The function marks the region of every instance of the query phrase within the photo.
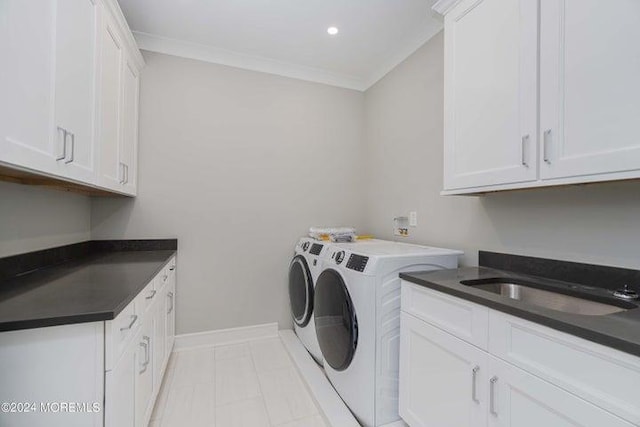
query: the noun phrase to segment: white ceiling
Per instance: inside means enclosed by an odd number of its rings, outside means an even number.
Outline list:
[[[360,90],[365,90],[413,52],[442,28],[442,23],[430,9],[435,0],[118,0],[140,48],[176,55]],[[330,26],[337,26],[340,32],[335,36],[328,35],[326,29]]]

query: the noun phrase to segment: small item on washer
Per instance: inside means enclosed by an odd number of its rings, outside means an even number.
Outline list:
[[[309,230],[309,236],[317,240],[329,240],[333,242],[350,242],[355,241],[356,237],[355,228],[351,227],[311,227]]]

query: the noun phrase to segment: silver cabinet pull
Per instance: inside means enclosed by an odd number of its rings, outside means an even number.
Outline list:
[[[529,166],[526,157],[528,144],[530,139],[530,137],[528,134],[522,137],[521,150],[521,162],[523,166],[527,167]]]
[[[148,300],[153,299],[157,292],[156,290],[153,290],[150,295],[144,298]]]
[[[150,337],[148,336],[143,336],[143,340],[146,341],[145,356],[145,366],[149,365],[150,361]]]
[[[472,390],[472,400],[477,403],[481,403],[477,397],[477,373],[479,372],[480,368],[479,366],[475,366],[472,370],[472,386],[471,384]]]
[[[551,142],[551,133],[552,133],[551,129],[548,129],[544,131],[543,142],[543,158],[544,162],[550,164],[551,162],[549,154],[549,145]]]
[[[499,378],[495,376],[490,379],[490,408],[490,413],[495,416],[499,416],[495,405],[495,395],[496,389],[495,391],[495,386]]]
[[[120,178],[119,182],[120,184],[124,184],[125,182],[125,166],[123,162],[119,162],[120,174]]]
[[[139,372],[139,374],[141,374],[145,372],[147,370],[148,364],[146,361],[147,360],[148,348],[148,343],[143,341],[138,344],[145,350],[145,363],[144,361],[141,365],[142,369]]]
[[[57,128],[58,137],[61,131],[62,131],[63,138],[62,140],[62,144],[63,150],[61,155],[56,158],[57,162],[66,158],[66,145],[67,131],[63,128],[59,126]]]
[[[75,134],[70,132],[67,133],[71,136],[71,154],[69,159],[65,161],[65,164],[68,164],[73,162],[74,161],[75,143]]]
[[[121,326],[120,331],[125,331],[131,329],[135,323],[137,321],[138,317],[137,315],[133,315],[130,324],[126,327],[122,327]]]
[[[129,166],[125,163],[123,163],[124,171],[123,184],[127,184],[129,181]]]
[[[174,296],[173,292],[169,292],[167,295],[171,302],[170,308],[168,309],[167,314],[170,314],[173,310],[174,306],[174,302],[173,298]]]

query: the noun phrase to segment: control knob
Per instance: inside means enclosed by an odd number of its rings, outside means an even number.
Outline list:
[[[344,251],[340,251],[335,254],[335,261],[338,265],[342,263],[345,257],[345,253]]]

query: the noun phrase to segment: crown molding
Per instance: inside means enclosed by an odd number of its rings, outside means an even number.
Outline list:
[[[103,3],[107,10],[115,20],[116,24],[119,28],[121,33],[124,37],[124,42],[128,48],[138,69],[142,69],[144,67],[145,63],[131,30],[117,1],[118,0],[102,0]]]
[[[361,79],[356,77],[332,72],[317,68],[304,66],[252,55],[248,55],[207,45],[183,41],[142,32],[133,31],[133,35],[140,49],[160,53],[254,71],[276,75],[364,92],[380,80],[417,50],[441,30],[443,26],[437,26],[427,33],[423,34],[387,61],[379,68],[365,79]]]
[[[133,35],[140,49],[160,53],[218,64],[276,75],[360,91],[364,91],[366,88],[363,80],[356,77],[331,72],[317,68],[304,66],[252,55],[244,54],[207,45],[183,41],[146,33],[133,31]]]
[[[462,0],[439,0],[432,6],[432,10],[439,14],[444,16],[445,15],[455,6]]]
[[[397,54],[393,56],[390,60],[385,62],[380,68],[370,75],[366,81],[365,88],[368,89],[374,85],[414,53],[429,40],[432,38],[442,30],[443,26],[439,25],[427,33],[423,34],[411,43],[410,43],[403,49],[399,50]]]

